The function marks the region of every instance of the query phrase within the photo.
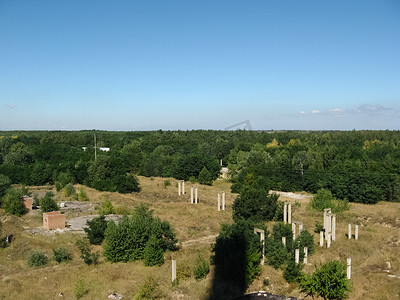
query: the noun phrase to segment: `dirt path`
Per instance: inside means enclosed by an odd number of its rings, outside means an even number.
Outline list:
[[[189,248],[195,246],[199,244],[211,243],[214,242],[214,241],[218,235],[210,235],[196,239],[186,241],[182,242],[182,248]]]

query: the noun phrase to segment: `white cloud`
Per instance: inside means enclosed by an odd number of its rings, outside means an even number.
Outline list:
[[[338,108],[336,108],[331,111],[333,112],[342,112],[345,110]]]
[[[312,112],[313,114],[317,114],[321,112],[318,110],[313,110]]]
[[[365,113],[374,113],[379,112],[392,110],[393,108],[381,105],[375,105],[363,104],[359,106],[354,108],[354,109],[356,112]]]
[[[305,111],[301,111],[298,113],[302,114],[305,114]]]
[[[6,106],[10,109],[14,109],[17,107],[15,105],[7,104]]]

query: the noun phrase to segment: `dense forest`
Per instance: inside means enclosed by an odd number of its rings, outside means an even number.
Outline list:
[[[99,190],[116,191],[123,193],[136,192],[140,189],[135,175],[170,177],[187,180],[196,180],[207,183],[217,178],[220,171],[220,159],[230,170],[233,192],[239,192],[248,186],[257,186],[269,189],[287,191],[306,191],[314,193],[323,188],[330,190],[335,197],[352,201],[372,204],[382,200],[389,201],[400,201],[400,131],[312,131],[308,132],[292,131],[267,132],[263,131],[207,131],[201,130],[191,131],[112,132],[94,131],[28,131],[0,132],[0,187],[9,184],[37,185],[54,184],[62,182],[81,183]],[[96,134],[97,145],[95,160],[94,136]],[[98,147],[108,147],[111,151],[103,151]]]

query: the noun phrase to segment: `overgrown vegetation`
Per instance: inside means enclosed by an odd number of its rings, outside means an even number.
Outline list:
[[[339,300],[347,298],[348,294],[351,290],[349,281],[346,276],[346,266],[339,261],[335,260],[336,261],[331,261],[321,266],[312,274],[304,274],[300,281],[300,286],[303,292],[310,296],[315,297],[321,297],[325,299],[334,300]]]
[[[78,278],[76,282],[75,281],[74,294],[76,299],[79,299],[86,295],[89,291],[87,285],[83,279],[79,278]]]
[[[332,194],[329,190],[325,189],[319,189],[316,195],[312,198],[310,202],[310,206],[314,209],[318,211],[322,211],[326,208],[331,208],[333,213],[341,212],[349,209],[349,204],[347,200],[347,199],[342,200],[334,198]]]
[[[87,240],[83,239],[79,239],[81,240],[77,240],[75,244],[79,250],[80,250],[81,254],[80,258],[84,260],[84,263],[88,265],[93,265],[91,264],[97,265],[99,262],[100,253],[98,252],[91,252],[91,249],[89,244]]]
[[[55,261],[59,263],[66,262],[72,260],[72,256],[68,249],[63,247],[58,247],[60,248],[53,249],[53,257]]]
[[[38,267],[46,265],[48,262],[48,258],[46,254],[42,252],[38,251],[31,251],[28,255],[27,259],[27,263],[29,267]]]
[[[47,212],[58,211],[59,209],[59,207],[57,203],[54,199],[54,194],[51,192],[47,192],[44,197],[40,200],[40,208],[42,213]]]
[[[106,229],[108,225],[108,223],[105,219],[105,215],[101,215],[101,216],[93,218],[92,220],[87,220],[85,224],[89,227],[84,227],[84,231],[86,232],[89,242],[94,245],[99,245],[103,242]]]
[[[159,284],[152,278],[154,277],[148,277],[144,283],[140,288],[138,294],[133,298],[138,300],[147,299],[158,299],[162,298],[162,293],[159,287]]]
[[[209,264],[209,262],[205,260],[202,256],[199,255],[197,259],[197,262],[193,272],[196,280],[200,280],[204,278],[208,275],[210,267]]]
[[[132,216],[124,216],[117,225],[111,220],[105,232],[104,255],[107,259],[112,262],[140,260],[145,259],[146,264],[155,265],[162,263],[161,254],[168,250],[172,251],[176,249],[177,240],[172,227],[168,222],[162,221],[158,218],[153,216],[153,211],[150,211],[146,205],[141,205],[136,207]]]

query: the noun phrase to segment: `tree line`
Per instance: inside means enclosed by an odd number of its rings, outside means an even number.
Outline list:
[[[268,132],[264,131],[213,131],[209,130],[179,131],[120,132],[93,131],[24,131],[0,132],[0,173],[7,177],[11,183],[30,185],[54,184],[67,176],[72,183],[80,183],[100,190],[115,191],[127,193],[141,190],[134,175],[170,177],[187,180],[196,180],[208,185],[219,176],[220,160],[229,168],[233,184],[232,188],[235,193],[254,183],[284,191],[298,191],[302,190],[315,193],[322,188],[331,191],[334,197],[352,202],[375,203],[382,200],[389,201],[400,201],[400,195],[400,133],[396,131],[313,131],[309,132],[293,131]],[[110,147],[110,152],[97,150],[96,161],[94,151],[94,134],[96,134],[98,147]],[[85,151],[81,147],[87,147]]]

